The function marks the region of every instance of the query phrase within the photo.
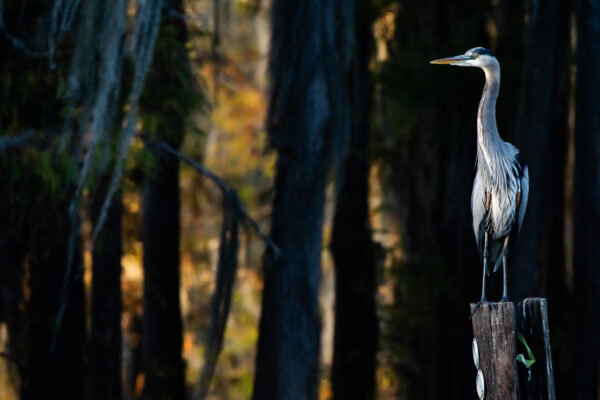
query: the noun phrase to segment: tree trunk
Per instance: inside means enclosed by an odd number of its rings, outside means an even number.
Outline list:
[[[91,394],[93,400],[119,400],[122,394],[121,359],[121,344],[122,340],[121,329],[121,279],[122,231],[122,213],[121,196],[117,193],[112,201],[102,230],[93,248],[92,261],[93,265],[91,327],[90,349],[91,353]],[[98,196],[93,199],[92,210],[93,219],[96,219],[104,201],[107,186],[110,176],[105,176]]]
[[[328,163],[323,161],[286,160],[280,154],[277,164],[276,195],[274,201],[272,237],[283,252],[279,260],[272,260],[272,255],[268,254],[265,261],[265,283],[258,349],[254,399],[317,399],[317,394],[320,327],[318,301],[324,194]]]
[[[281,256],[275,260],[271,251],[267,251],[264,264],[265,283],[260,324],[254,399],[316,399],[319,373],[318,361],[320,334],[318,298],[325,188],[332,158],[342,151],[349,131],[349,103],[346,86],[352,55],[354,1],[308,0],[289,2],[278,0],[273,3],[270,72],[272,82],[269,114],[267,122],[270,138],[278,153],[272,221],[272,238],[281,250]]]
[[[600,93],[600,77],[597,73],[600,69],[600,10],[595,1],[581,0],[577,2],[577,74],[576,115],[574,197],[575,201],[574,228],[574,296],[575,302],[574,317],[575,321],[572,354],[572,378],[571,397],[579,399],[598,399],[600,352],[600,270],[600,187],[600,105],[596,94]]]
[[[371,235],[368,204],[370,163],[368,159],[370,112],[373,95],[369,67],[373,46],[371,26],[373,19],[373,11],[367,1],[359,0],[356,6],[356,53],[353,62],[353,72],[348,84],[352,101],[352,126],[349,152],[339,172],[341,184],[337,196],[331,247],[336,269],[336,283],[334,354],[332,373],[332,388],[335,399],[375,399],[375,360],[378,344],[378,330],[375,299],[377,286],[375,248]]]
[[[2,289],[1,319],[6,320],[9,333],[8,349],[20,366],[20,398],[24,400],[45,398],[82,399],[83,393],[86,352],[85,300],[83,284],[81,242],[80,233],[76,232],[71,273],[67,275],[67,246],[70,226],[68,213],[70,188],[61,173],[67,157],[56,157],[49,145],[47,133],[36,147],[31,146],[25,151],[18,147],[13,151],[0,149],[1,203],[0,251],[7,253],[0,255],[0,279],[3,285],[14,285],[8,290]],[[0,123],[2,139],[11,132],[11,127],[28,127],[48,133],[57,130],[60,123],[60,115],[57,111],[65,106],[57,91],[60,71],[48,69],[48,57],[33,57],[32,52],[48,50],[52,3],[39,0],[23,2],[4,0],[2,4],[2,33],[0,37],[1,70],[2,80],[6,83],[0,96]],[[57,327],[57,313],[64,311]],[[62,287],[67,277],[68,287]],[[17,49],[19,41],[25,45]],[[74,228],[79,230],[79,220]]]
[[[76,241],[68,288],[63,287],[67,264],[68,221],[67,202],[63,201],[43,209],[51,216],[44,224],[36,226],[29,254],[25,261],[27,288],[28,295],[24,294],[25,310],[25,318],[22,322],[23,336],[15,339],[21,346],[24,371],[22,378],[21,399],[30,400],[42,398],[81,399],[83,395],[85,344],[85,302],[82,271],[81,236]],[[64,312],[57,330],[57,316],[62,306]],[[56,346],[52,348],[52,339],[56,338]]]
[[[146,177],[143,198],[143,257],[144,273],[142,343],[144,382],[143,400],[184,399],[184,388],[183,361],[181,357],[182,343],[182,324],[179,297],[180,278],[179,273],[179,240],[180,230],[179,213],[180,209],[179,198],[179,161],[159,149],[153,148],[152,152],[156,161],[156,173]]]
[[[179,298],[180,282],[179,264],[180,222],[179,160],[158,147],[154,140],[165,141],[174,148],[179,149],[183,139],[191,85],[189,60],[185,46],[187,34],[184,22],[176,16],[163,17],[160,32],[156,42],[154,59],[146,81],[146,89],[140,102],[142,120],[155,117],[155,131],[149,132],[148,148],[155,159],[155,169],[147,172],[143,196],[143,223],[142,227],[143,245],[144,282],[142,336],[142,366],[145,378],[143,400],[173,399],[178,400],[185,398],[184,364],[181,356],[182,348],[182,322]],[[182,13],[182,1],[177,1],[169,4]],[[171,110],[169,114],[165,114],[165,110]]]

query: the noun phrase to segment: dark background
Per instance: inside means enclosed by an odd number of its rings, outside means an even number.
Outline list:
[[[565,399],[600,399],[600,83],[600,9],[595,1],[329,0],[114,0],[0,0],[0,399],[247,399],[476,399],[470,344],[472,336],[468,305],[479,298],[481,277],[469,207],[474,172],[477,104],[484,84],[482,71],[429,65],[429,60],[460,54],[477,45],[492,49],[502,66],[502,79],[497,111],[499,135],[519,148],[530,166],[530,194],[525,223],[509,260],[509,298],[515,302],[528,297],[547,297],[557,397]],[[488,299],[501,298],[500,274],[491,278]]]

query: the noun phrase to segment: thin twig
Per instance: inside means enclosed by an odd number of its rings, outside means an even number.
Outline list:
[[[158,145],[164,150],[192,167],[197,171],[211,180],[219,187],[225,196],[231,197],[234,190],[228,187],[224,181],[224,180],[196,161],[175,149],[165,142],[159,142]],[[256,231],[259,236],[271,249],[276,260],[280,256],[281,252],[279,248],[267,234],[265,234],[260,226],[247,212],[235,195],[238,211],[245,221],[251,225]]]
[[[18,147],[25,145],[30,138],[34,135],[34,129],[27,129],[15,136],[0,136],[0,150],[9,149],[9,148]]]

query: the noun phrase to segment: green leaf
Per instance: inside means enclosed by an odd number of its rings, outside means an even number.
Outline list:
[[[520,341],[525,347],[529,358],[535,360],[530,348],[526,342],[524,338],[521,334],[518,334],[517,336]]]
[[[525,365],[525,367],[529,369],[534,364],[536,360],[535,359],[531,360],[526,360],[523,354],[518,354],[517,357],[517,361],[520,362]]]
[[[524,355],[522,354],[518,354],[517,357],[517,361],[523,363],[528,370],[535,362],[536,361],[530,348],[521,334],[517,334],[517,337],[519,340],[524,346],[527,352],[527,354],[529,359],[525,359]]]

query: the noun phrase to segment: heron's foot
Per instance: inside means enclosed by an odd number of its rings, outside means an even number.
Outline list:
[[[495,308],[494,304],[488,301],[487,300],[485,297],[482,297],[481,299],[475,306],[469,317],[469,319],[471,319],[478,309],[478,308],[484,304],[488,304],[492,309],[496,309]]]
[[[509,302],[508,296],[506,295],[504,295],[500,301],[501,302]]]

